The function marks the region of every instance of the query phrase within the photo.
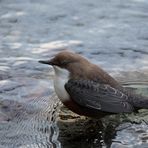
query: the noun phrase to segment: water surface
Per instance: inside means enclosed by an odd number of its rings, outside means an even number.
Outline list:
[[[126,1],[120,0],[92,0],[81,1],[65,0],[56,1],[46,0],[27,0],[23,1],[15,0],[0,0],[0,147],[56,147],[60,147],[60,142],[63,143],[63,139],[57,140],[59,132],[57,125],[57,115],[58,99],[53,97],[53,87],[52,80],[53,72],[52,68],[38,63],[37,61],[41,59],[48,59],[58,52],[66,48],[82,55],[88,58],[93,62],[102,67],[124,85],[127,81],[133,87],[138,88],[138,92],[147,94],[148,70],[148,53],[147,49],[148,45],[148,0],[130,0]],[[122,130],[117,130],[113,128],[107,128],[117,132],[110,135],[106,142],[108,146],[115,147],[123,146],[130,147],[135,143],[134,147],[140,147],[148,144],[140,141],[146,141],[147,133],[147,124],[144,122],[137,123],[130,122],[130,126]],[[91,126],[87,136],[80,136],[79,139],[82,138],[82,142],[71,141],[70,146],[79,146],[100,147],[100,142],[98,136],[102,136],[99,132],[106,133],[98,130],[96,134],[91,133]],[[137,115],[129,116],[130,120],[147,119],[147,113],[144,111]],[[82,119],[77,125],[83,125],[87,120]],[[121,127],[128,123],[121,122]],[[63,147],[69,146],[65,142]],[[145,83],[145,86],[136,83]],[[103,140],[101,145],[105,147]],[[93,135],[93,138],[88,137],[89,135]],[[76,124],[74,119],[73,123]],[[67,128],[70,123],[68,122]]]

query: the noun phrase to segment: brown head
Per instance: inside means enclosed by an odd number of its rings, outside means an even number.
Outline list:
[[[70,52],[63,51],[65,52],[61,52],[56,55],[55,56],[55,57],[49,60],[45,61],[38,61],[41,63],[51,65],[54,67],[57,67],[68,70],[70,72],[70,76],[78,78],[84,76],[82,75],[86,75],[86,71],[90,66],[91,65],[89,61],[83,57],[78,54]]]

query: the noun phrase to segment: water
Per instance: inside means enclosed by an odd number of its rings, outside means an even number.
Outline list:
[[[126,1],[118,0],[103,1],[93,0],[80,1],[66,0],[55,1],[47,0],[27,0],[23,1],[13,0],[0,0],[0,147],[56,147],[60,147],[60,143],[64,148],[81,147],[105,147],[106,145],[112,147],[147,147],[147,117],[147,113],[145,110],[136,115],[130,115],[126,117],[115,117],[105,118],[103,123],[109,123],[115,121],[112,125],[101,125],[100,121],[91,121],[87,120],[82,117],[73,114],[66,110],[64,116],[60,111],[60,120],[57,114],[58,106],[58,99],[53,97],[53,85],[52,81],[53,72],[52,68],[38,63],[38,60],[44,59],[48,59],[58,52],[66,48],[81,54],[102,67],[119,81],[131,87],[138,88],[137,92],[147,95],[148,69],[148,53],[147,49],[148,45],[148,10],[148,0],[130,0]],[[84,128],[84,124],[91,125],[89,129]],[[94,126],[98,130],[93,131]],[[82,136],[77,136],[78,132]],[[66,142],[68,136],[70,140]],[[120,119],[117,122],[115,119]],[[68,130],[69,128],[75,130]]]
[[[17,101],[11,100],[1,100],[0,105],[0,113],[1,117],[0,124],[0,147],[17,148],[15,147],[24,148],[34,148],[34,147],[38,148],[47,147],[60,148],[60,142],[56,139],[58,138],[59,130],[56,123],[57,111],[57,107],[58,103],[55,96],[51,98],[48,97],[50,96],[43,96],[43,98],[38,98],[25,103],[21,103]],[[50,98],[53,101],[49,101]],[[37,106],[40,105],[39,107]]]

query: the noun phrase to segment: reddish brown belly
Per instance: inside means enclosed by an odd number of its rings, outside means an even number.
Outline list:
[[[63,102],[64,105],[72,111],[80,115],[82,115],[90,117],[101,118],[105,116],[106,115],[108,115],[108,113],[99,111],[97,110],[92,109],[85,107],[82,106],[78,104],[71,99],[68,101]]]

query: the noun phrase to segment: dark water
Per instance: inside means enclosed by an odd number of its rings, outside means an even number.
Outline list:
[[[116,128],[116,134],[113,140],[112,141],[111,147],[113,148],[120,147],[130,147],[139,148],[137,147],[146,148],[148,145],[148,114],[147,110],[143,110],[145,109],[141,110],[138,112],[140,113],[127,115],[126,116],[121,118],[120,120],[122,121]],[[137,92],[136,93],[144,94],[142,95],[148,96],[148,85],[144,84],[133,84],[129,85],[128,83],[128,87],[135,88],[133,89]]]
[[[90,134],[91,129],[87,134],[91,137],[86,136],[80,141],[70,141],[70,143],[65,143],[63,139],[57,140],[58,134],[62,132],[58,130],[57,121],[58,99],[53,97],[53,86],[51,81],[53,74],[52,69],[38,63],[37,60],[50,58],[54,54],[67,48],[81,54],[102,67],[119,81],[124,84],[136,88],[138,92],[147,95],[148,73],[148,28],[148,0],[130,0],[126,1],[120,0],[88,0],[84,1],[64,0],[57,1],[43,0],[27,0],[23,1],[15,0],[0,0],[0,147],[4,148],[31,147],[60,147],[60,143],[66,147],[99,147],[100,145],[104,148],[106,144],[111,147],[147,147],[147,113],[145,110],[136,115],[130,115],[125,118],[121,118],[115,117],[105,118],[103,123],[108,123],[115,119],[120,119],[118,125],[112,124],[106,129],[107,125],[103,125],[103,131],[98,130],[96,134]],[[81,120],[76,126],[82,125],[86,120]],[[99,132],[106,136],[105,142]],[[104,134],[109,130],[111,134]],[[129,122],[124,120],[128,118]],[[73,126],[68,122],[67,129],[69,124]],[[83,126],[79,129],[84,129]],[[123,126],[127,128],[122,129]]]

